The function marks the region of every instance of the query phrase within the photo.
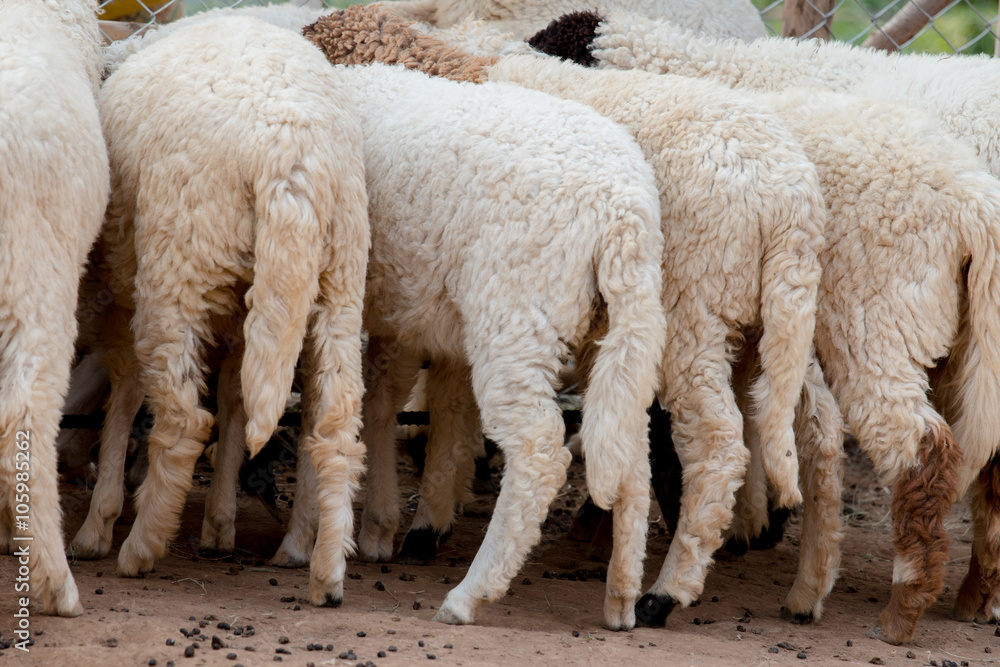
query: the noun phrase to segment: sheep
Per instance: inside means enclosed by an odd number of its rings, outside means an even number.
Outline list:
[[[100,469],[87,518],[72,542],[71,553],[75,558],[96,559],[105,557],[110,549],[114,522],[121,514],[124,497],[123,470],[130,430],[143,398],[138,383],[138,372],[128,351],[133,344],[131,339],[114,341],[125,330],[133,309],[130,299],[119,297],[132,287],[115,288],[119,298],[98,304],[103,312],[100,319],[105,325],[102,335],[110,351],[105,363],[113,373],[101,448]],[[227,396],[231,381],[239,381],[227,372],[220,376],[219,429],[223,435],[218,460],[206,501],[201,543],[201,549],[230,554],[235,546],[236,480],[245,450],[242,440],[242,422],[230,423],[229,416],[246,419],[237,397]],[[196,14],[165,26],[157,25],[127,40],[113,43],[105,49],[104,70],[107,77],[126,59],[177,30],[207,21],[243,17],[257,19],[281,28],[297,31],[320,16],[324,10],[286,5],[269,5],[260,7],[222,8]],[[272,560],[272,564],[285,567],[300,567],[307,564],[316,536],[315,501],[298,503],[293,510],[291,529]],[[298,477],[307,488],[315,477],[307,449],[299,447]],[[224,371],[227,354],[209,356],[209,366],[215,371]],[[225,346],[240,345],[238,331],[225,335]],[[298,516],[304,512],[311,520],[307,528],[296,530],[302,523]],[[104,272],[99,278],[110,283],[110,269],[103,266]],[[113,292],[102,285],[101,296]]]
[[[41,599],[43,613],[73,617],[84,613],[77,588],[64,554],[57,480],[56,439],[75,349],[77,292],[88,253],[99,231],[109,189],[109,168],[95,100],[99,80],[100,42],[94,0],[12,0],[0,4],[0,85],[0,123],[6,130],[0,156],[6,175],[0,182],[0,319],[0,454],[0,553],[18,555],[21,566],[30,567],[30,583],[20,582],[15,589],[23,595]]]
[[[616,11],[602,20],[571,18],[565,29],[573,48],[589,50],[599,67],[642,70],[709,78],[735,88],[776,92],[791,87],[814,87],[861,96],[878,101],[908,103],[933,113],[952,133],[970,142],[994,175],[1000,177],[1000,130],[996,122],[1000,112],[996,91],[998,80],[995,59],[985,56],[887,53],[834,41],[767,39],[746,43],[694,34],[676,22],[657,21]],[[965,475],[976,475],[978,456],[968,464]]]
[[[384,66],[345,69],[364,130],[373,248],[366,293],[365,329],[371,334],[363,437],[369,446],[369,477],[391,457],[395,409],[405,401],[421,358],[428,355],[437,364],[470,365],[469,377],[480,409],[484,432],[504,450],[507,466],[494,518],[466,579],[449,593],[435,618],[446,623],[470,623],[482,602],[499,598],[540,534],[540,522],[565,477],[568,455],[562,447],[563,426],[553,389],[563,356],[590,331],[598,298],[606,302],[610,326],[593,373],[583,437],[591,462],[587,477],[597,503],[618,508],[621,517],[605,602],[605,623],[614,629],[634,626],[634,603],[640,592],[649,471],[644,454],[645,407],[656,388],[656,366],[662,354],[664,317],[657,259],[663,250],[653,174],[635,143],[624,131],[585,107],[514,87],[464,85]],[[392,502],[376,508],[367,504],[359,545],[364,556],[379,560],[389,558],[399,510]]]
[[[985,538],[997,510],[989,504],[992,462],[1000,436],[995,406],[1000,399],[997,298],[1000,293],[1000,277],[995,276],[997,179],[987,173],[967,142],[949,136],[939,122],[914,108],[813,90],[798,89],[760,95],[778,109],[819,169],[831,213],[817,315],[817,349],[833,391],[861,445],[887,483],[894,484],[893,514],[896,554],[892,598],[870,634],[891,643],[910,641],[920,615],[940,591],[948,540],[940,519],[955,499],[973,485],[977,532],[972,564],[953,611],[956,618],[991,617],[990,601],[1000,587],[1000,565],[995,546]],[[934,379],[935,399],[944,417],[933,409],[927,396],[928,372],[942,360],[948,361]],[[716,63],[703,63],[700,74],[711,76]],[[866,193],[851,181],[870,182],[875,189]],[[568,24],[569,42],[576,42],[578,31]],[[716,65],[724,70],[735,66],[724,61]]]
[[[653,18],[666,18],[677,24],[703,34],[747,40],[753,40],[768,35],[767,29],[756,8],[747,0],[716,0],[694,3],[675,0],[603,0],[597,3],[583,0],[516,0],[512,2],[497,0],[413,0],[382,2],[375,6],[389,11],[404,19],[427,23],[439,28],[449,28],[470,18],[485,20],[515,34],[518,39],[525,39],[546,26],[548,22],[568,12],[598,8],[599,11],[625,10]]]
[[[499,60],[474,58],[408,27],[406,22],[373,6],[334,12],[305,31],[334,63],[392,62],[451,78],[511,82],[586,103],[625,127],[638,140],[658,179],[665,244],[660,266],[665,281],[662,300],[668,314],[660,400],[674,413],[677,447],[686,468],[685,508],[664,569],[671,597],[686,606],[700,596],[713,552],[720,546],[748,460],[742,441],[742,421],[731,386],[729,358],[745,328],[763,328],[759,347],[763,370],[751,391],[756,405],[746,410],[762,437],[761,457],[784,507],[801,502],[792,422],[811,353],[825,207],[815,170],[775,115],[721,86],[696,80],[642,73],[596,72],[548,58],[512,56]],[[462,417],[467,390],[452,385],[431,368],[432,429],[420,505],[400,556],[428,556],[451,527],[455,491],[463,489],[447,466],[467,470],[471,457],[462,443],[474,440],[475,421]],[[821,614],[821,598],[792,606],[797,612]],[[455,421],[452,430],[439,424],[440,417]],[[435,442],[436,432],[444,432],[443,442]],[[382,482],[375,487],[392,489],[393,484]]]
[[[178,526],[181,508],[213,417],[198,405],[198,393],[204,389],[202,350],[214,332],[231,333],[244,342],[237,384],[223,394],[241,393],[246,418],[245,441],[251,457],[267,442],[283,410],[304,338],[309,400],[304,446],[316,468],[321,518],[310,576],[310,599],[318,607],[342,602],[346,552],[352,548],[351,498],[362,470],[363,444],[357,438],[360,429],[362,300],[369,241],[360,129],[344,93],[345,81],[314,48],[297,35],[252,19],[229,17],[179,28],[122,62],[102,87],[99,100],[112,167],[113,185],[104,237],[118,295],[133,306],[134,345],[119,345],[123,357],[131,356],[155,419],[149,438],[150,471],[136,496],[137,519],[117,558],[119,575],[133,577],[149,570]]]
[[[207,21],[238,17],[253,18],[278,27],[298,32],[305,26],[317,20],[326,10],[288,4],[272,5],[261,6],[223,7],[193,14],[167,24],[159,23],[147,27],[139,33],[114,41],[105,48],[104,64],[105,76],[109,75],[127,58],[170,34],[175,30]]]

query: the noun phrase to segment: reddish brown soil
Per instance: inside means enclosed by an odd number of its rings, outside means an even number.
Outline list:
[[[857,453],[849,461],[844,497],[850,519],[841,576],[827,603],[824,619],[806,627],[781,622],[778,611],[795,574],[799,519],[794,515],[784,541],[774,549],[719,560],[710,576],[700,605],[672,613],[665,629],[640,629],[625,633],[608,632],[600,626],[604,585],[597,580],[576,581],[542,576],[597,569],[603,564],[586,559],[586,546],[569,540],[564,533],[582,497],[582,467],[574,463],[569,483],[555,503],[542,540],[505,599],[481,608],[474,626],[453,627],[430,622],[446,591],[461,579],[480,542],[493,499],[486,497],[471,505],[437,560],[428,566],[376,565],[350,561],[342,608],[316,609],[307,604],[308,572],[271,568],[263,561],[277,549],[283,531],[256,500],[241,499],[236,558],[230,562],[193,558],[200,531],[205,483],[195,483],[179,536],[153,573],[142,580],[115,577],[115,556],[133,518],[130,507],[115,531],[115,549],[106,561],[72,563],[86,613],[77,619],[32,617],[35,644],[28,654],[12,649],[0,652],[0,665],[145,665],[154,658],[157,665],[273,665],[278,647],[291,652],[280,656],[285,664],[342,664],[413,665],[435,656],[436,664],[683,664],[700,665],[868,663],[876,658],[888,665],[986,663],[1000,659],[1000,641],[996,627],[952,622],[947,614],[968,562],[971,534],[967,504],[957,505],[947,523],[954,540],[946,590],[921,621],[913,646],[893,647],[864,637],[889,595],[892,553],[888,519],[889,497]],[[0,632],[7,639],[14,628],[13,558],[0,557],[0,585],[12,589],[0,596]],[[85,488],[63,485],[66,534],[72,535],[82,522],[91,493]],[[646,583],[654,580],[665,553],[666,537],[656,535],[650,541]],[[199,625],[196,620],[210,619],[193,658],[184,658],[184,648],[192,643],[178,631]],[[411,516],[416,483],[410,467],[401,463],[404,501]],[[216,626],[220,621],[236,626],[254,625],[255,634],[238,636]],[[308,651],[308,644],[334,645],[332,651]],[[212,635],[224,640],[227,648],[212,650]],[[378,658],[391,644],[399,650]],[[338,659],[351,648],[356,658]],[[651,524],[659,517],[654,503]]]

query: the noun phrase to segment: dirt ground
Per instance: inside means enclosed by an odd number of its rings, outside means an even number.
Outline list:
[[[494,498],[484,495],[470,505],[437,559],[427,566],[349,562],[344,603],[338,610],[308,605],[308,571],[270,568],[265,561],[279,545],[283,530],[256,499],[241,498],[235,557],[229,560],[196,558],[208,472],[204,460],[185,512],[180,535],[145,579],[121,579],[115,576],[115,558],[134,517],[130,506],[116,527],[113,553],[104,561],[71,563],[86,613],[77,619],[32,616],[35,643],[28,654],[11,648],[0,652],[0,664],[80,666],[103,665],[260,665],[277,661],[297,665],[410,665],[428,661],[459,665],[522,664],[680,664],[701,665],[866,663],[896,665],[986,664],[1000,660],[1000,628],[952,622],[947,614],[968,562],[972,528],[966,503],[955,507],[947,523],[954,540],[945,591],[919,624],[914,646],[892,647],[864,636],[889,597],[892,555],[887,490],[879,486],[865,459],[855,451],[849,459],[844,498],[849,525],[841,574],[820,621],[804,627],[781,622],[779,610],[795,574],[800,519],[794,514],[785,538],[776,548],[735,557],[720,555],[698,605],[672,613],[665,628],[616,633],[600,627],[604,585],[598,580],[603,563],[587,560],[587,548],[564,535],[583,496],[583,469],[575,462],[568,483],[555,502],[539,545],[503,600],[482,607],[473,626],[455,627],[430,622],[447,591],[463,577],[485,530]],[[91,494],[86,488],[63,484],[66,535],[72,536],[82,523]],[[12,588],[0,596],[0,637],[12,637],[14,558],[1,557],[0,585]],[[405,524],[415,508],[416,481],[409,460],[400,462]],[[646,585],[655,579],[667,547],[666,536],[653,535],[646,564]],[[290,493],[292,469],[277,469],[282,492]],[[659,533],[656,503],[650,515],[651,533]],[[183,653],[194,641],[200,645],[189,659]],[[278,500],[281,513],[287,521],[287,501]],[[194,627],[206,638],[183,636]],[[226,646],[212,649],[214,636]]]

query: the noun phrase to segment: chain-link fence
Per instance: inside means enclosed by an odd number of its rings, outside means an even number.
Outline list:
[[[804,37],[826,37],[827,33],[834,39],[856,44],[914,52],[959,53],[994,53],[998,28],[998,4],[996,0],[752,0],[774,34],[791,34]],[[801,16],[799,31],[789,32],[789,14]]]
[[[995,53],[998,32],[998,0],[752,0],[773,33],[802,37],[831,38],[855,44],[915,52],[961,53]],[[218,7],[265,5],[269,0],[102,0],[103,18],[128,21],[149,25]],[[289,0],[294,3],[335,8],[352,4],[352,0]],[[109,39],[120,36],[108,34]]]

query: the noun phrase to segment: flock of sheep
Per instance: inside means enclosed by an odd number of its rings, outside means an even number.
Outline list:
[[[413,528],[437,547],[466,495],[483,434],[505,453],[503,485],[487,533],[465,579],[448,594],[435,619],[470,624],[480,604],[502,597],[533,547],[571,459],[556,393],[572,374],[585,388],[580,436],[591,498],[615,515],[603,619],[612,630],[664,623],[672,608],[698,600],[714,553],[728,535],[747,540],[767,528],[769,507],[804,506],[799,572],[782,611],[790,621],[819,619],[838,570],[844,420],[893,492],[894,569],[891,599],[870,635],[895,644],[912,640],[918,620],[941,590],[949,544],[942,520],[958,496],[971,492],[975,534],[970,569],[954,604],[955,619],[987,621],[1000,608],[1000,232],[1000,73],[989,58],[889,55],[832,43],[767,39],[758,15],[744,0],[605,0],[596,4],[574,0],[414,0],[329,12],[283,6],[206,12],[103,47],[93,0],[7,0],[0,5],[0,165],[0,493],[0,552],[13,553],[19,536],[32,535],[32,585],[45,613],[74,616],[83,611],[63,550],[55,440],[77,349],[100,356],[111,384],[91,512],[68,548],[78,558],[105,558],[124,499],[124,462],[131,425],[144,400],[156,417],[149,439],[149,471],[135,498],[137,518],[117,557],[120,576],[148,573],[176,532],[194,468],[217,417],[219,439],[201,546],[233,551],[238,467],[262,449],[279,423],[298,366],[305,380],[297,491],[289,530],[273,563],[310,567],[310,598],[317,607],[341,604],[347,556],[355,547],[352,500],[366,478],[358,550],[365,560],[388,561],[399,522],[394,425],[424,363],[431,425],[421,498]],[[648,407],[655,397],[671,413],[673,443],[683,468],[680,518],[659,577],[645,595],[641,589],[650,494]],[[106,296],[98,317],[77,322],[80,287]],[[201,407],[209,370],[219,372],[217,416]]]

